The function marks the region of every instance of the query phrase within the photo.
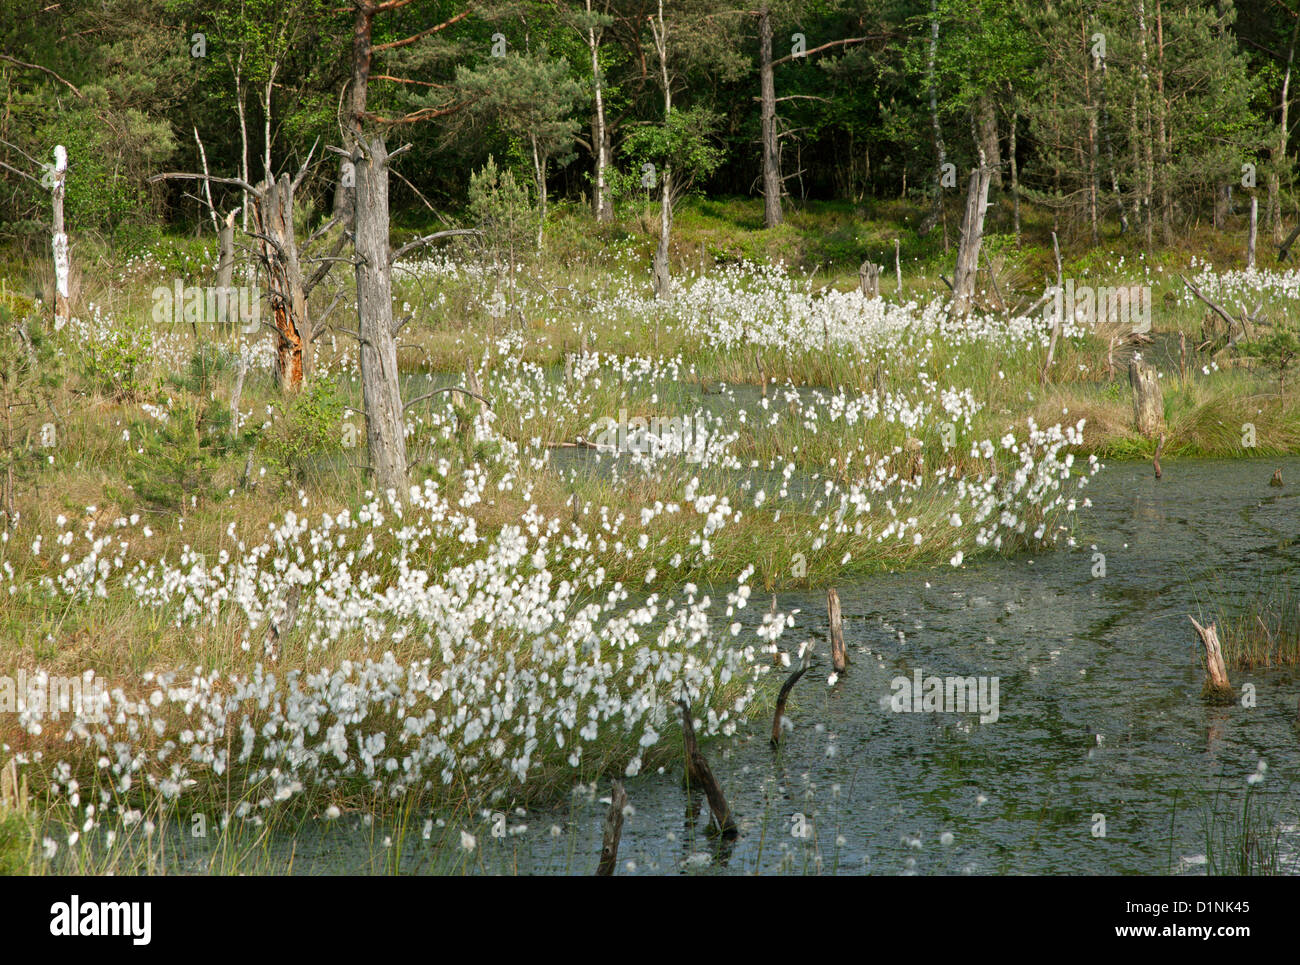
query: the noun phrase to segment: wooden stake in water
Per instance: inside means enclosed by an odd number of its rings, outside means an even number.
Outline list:
[[[810,667],[806,664],[789,676],[780,689],[776,703],[770,740],[770,744],[774,748],[780,744],[781,728],[785,708],[789,694],[795,684]]]
[[[682,699],[677,702],[683,713],[683,734],[685,746],[687,783],[704,789],[718,832],[725,838],[735,838],[739,834],[722,790],[697,744],[690,707]]]
[[[612,786],[610,807],[604,820],[601,858],[596,872],[596,876],[612,876],[615,869],[625,813],[628,803],[628,799],[622,782],[614,779]]]
[[[1129,377],[1133,392],[1134,419],[1136,428],[1143,435],[1152,439],[1161,428],[1163,423],[1163,399],[1157,371],[1150,364],[1135,358],[1130,362]]]
[[[827,590],[827,597],[830,645],[833,670],[837,673],[843,672],[848,661],[843,637],[841,608],[837,592],[833,587]]]
[[[1216,703],[1232,703],[1235,699],[1235,694],[1229,682],[1220,642],[1214,622],[1207,627],[1203,627],[1193,618],[1189,617],[1205,649],[1207,675],[1203,690],[1203,696]]]

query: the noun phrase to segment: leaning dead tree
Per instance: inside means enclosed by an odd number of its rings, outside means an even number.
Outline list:
[[[263,270],[266,284],[266,297],[277,338],[275,375],[281,390],[299,389],[311,371],[311,344],[323,328],[323,323],[338,302],[337,297],[313,327],[309,299],[314,290],[329,274],[347,237],[339,232],[327,253],[318,257],[305,254],[306,247],[326,234],[337,222],[330,218],[300,244],[296,236],[293,215],[294,196],[309,170],[315,149],[314,145],[293,179],[286,173],[253,185],[241,179],[215,177],[205,174],[170,172],[152,176],[150,182],[172,179],[202,181],[239,187],[251,203],[252,229],[249,233],[256,242],[254,250]],[[316,266],[309,274],[306,266]]]
[[[687,785],[704,790],[713,818],[713,827],[723,838],[734,839],[738,834],[738,829],[722,790],[698,745],[689,705],[683,699],[676,702],[683,712],[683,733],[686,761]]]

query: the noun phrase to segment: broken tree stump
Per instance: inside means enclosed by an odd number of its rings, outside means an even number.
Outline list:
[[[622,828],[628,800],[622,781],[615,779],[612,784],[610,808],[604,820],[601,856],[596,876],[612,876],[615,869]]]
[[[16,758],[11,758],[0,771],[0,817],[8,811],[26,812],[28,805],[28,790],[26,774],[22,775],[20,780]]]
[[[859,269],[860,286],[863,295],[871,300],[880,296],[879,285],[881,266],[868,260],[863,262]]]
[[[973,305],[985,216],[988,206],[988,194],[992,171],[981,161],[980,166],[971,172],[952,285],[953,291],[953,313],[960,315],[968,314]]]
[[[1156,369],[1148,363],[1135,358],[1130,362],[1129,373],[1130,383],[1133,389],[1134,418],[1136,428],[1144,437],[1153,438],[1163,425],[1163,399]]]
[[[698,746],[695,734],[690,707],[684,700],[676,701],[683,712],[683,732],[686,755],[686,774],[688,784],[702,788],[706,795],[717,830],[725,839],[737,838],[738,831],[722,790]]]
[[[780,689],[776,703],[770,741],[772,747],[777,747],[780,742],[781,730],[784,713],[789,694],[795,684],[810,667],[806,664],[789,676]]]
[[[1221,646],[1217,633],[1215,623],[1211,622],[1208,627],[1203,627],[1193,618],[1189,617],[1205,649],[1207,675],[1203,690],[1203,697],[1215,703],[1234,703],[1235,695],[1229,682]]]
[[[1160,458],[1164,450],[1166,439],[1166,435],[1161,433],[1156,449],[1153,455],[1153,463],[1155,478],[1158,479],[1162,478],[1162,468],[1160,462]]]
[[[833,670],[837,673],[843,672],[848,661],[843,636],[841,607],[837,592],[833,587],[827,590],[827,598],[830,646]]]
[[[1284,485],[1283,481],[1281,468],[1277,468],[1270,480],[1269,485],[1273,487],[1281,487]]]

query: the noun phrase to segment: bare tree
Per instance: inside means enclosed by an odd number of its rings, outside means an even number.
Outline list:
[[[307,174],[315,150],[314,146],[292,180],[286,172],[277,179],[269,178],[255,186],[241,179],[213,177],[206,174],[170,172],[152,176],[151,182],[169,179],[201,180],[240,187],[249,203],[253,226],[249,233],[257,242],[255,250],[266,277],[266,299],[272,311],[272,324],[277,336],[276,377],[281,389],[293,391],[300,387],[311,371],[311,345],[315,338],[308,300],[315,289],[329,274],[346,239],[346,234],[338,233],[329,250],[320,256],[306,256],[301,249],[324,235],[335,223],[334,219],[327,221],[300,245],[295,232],[293,217],[293,197]],[[321,326],[332,309],[332,305],[318,322]],[[311,264],[317,266],[308,275],[306,266]]]
[[[350,159],[355,173],[354,212],[355,260],[360,364],[370,466],[378,491],[404,494],[407,486],[407,455],[395,336],[398,328],[393,321],[389,237],[388,166],[390,158],[382,137],[375,137],[368,146],[355,145]]]

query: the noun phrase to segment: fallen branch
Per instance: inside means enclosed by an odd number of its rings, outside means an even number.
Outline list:
[[[450,386],[442,388],[436,389],[412,400],[404,405],[403,411],[424,400],[428,399],[437,394],[445,392],[458,392],[472,396],[477,399],[489,408],[492,408],[491,403],[481,395],[475,392],[460,386]]]
[[[1203,294],[1197,286],[1180,274],[1179,277],[1193,294],[1224,320],[1227,325],[1230,339],[1236,323],[1235,319],[1223,308]]]

